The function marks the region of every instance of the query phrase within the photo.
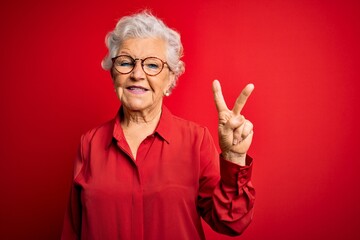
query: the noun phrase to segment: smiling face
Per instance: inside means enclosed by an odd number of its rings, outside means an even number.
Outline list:
[[[112,74],[114,82],[114,86],[118,97],[122,103],[123,107],[130,111],[142,112],[144,114],[155,111],[155,112],[161,109],[164,92],[170,88],[171,84],[174,80],[174,73],[170,71],[166,64],[162,70],[157,76],[150,76],[146,75],[141,66],[141,61],[137,60],[134,68],[130,73],[124,74],[120,74],[114,69],[112,70]],[[148,57],[156,57],[166,62],[166,44],[164,40],[156,38],[147,38],[143,39],[135,38],[131,39],[125,40],[120,47],[117,55],[126,55],[130,56],[134,59],[144,59]]]

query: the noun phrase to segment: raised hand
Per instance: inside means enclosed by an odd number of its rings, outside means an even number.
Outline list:
[[[219,127],[218,125],[219,143],[223,157],[228,160],[243,166],[245,165],[245,160],[246,154],[251,144],[253,136],[253,124],[242,115],[241,116],[241,112],[248,98],[254,89],[254,84],[249,84],[243,89],[241,93],[236,100],[235,104],[232,110],[229,110],[226,104],[222,93],[220,84],[218,80],[214,80],[213,85],[213,89],[214,99],[218,113]]]

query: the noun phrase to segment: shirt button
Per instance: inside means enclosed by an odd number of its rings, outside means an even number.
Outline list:
[[[240,180],[240,184],[241,182],[242,184],[246,182],[246,178],[241,178]]]

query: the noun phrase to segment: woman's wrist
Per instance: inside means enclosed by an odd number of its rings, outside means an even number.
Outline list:
[[[230,151],[226,151],[221,153],[222,158],[231,162],[237,164],[241,166],[246,166],[246,153],[238,153]]]

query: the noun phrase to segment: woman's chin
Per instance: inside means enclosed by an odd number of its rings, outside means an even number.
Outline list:
[[[142,102],[144,101],[133,101],[131,102],[122,102],[122,105],[127,109],[131,111],[146,111],[147,109],[151,109],[153,104]]]

